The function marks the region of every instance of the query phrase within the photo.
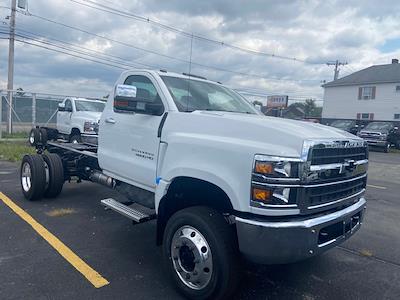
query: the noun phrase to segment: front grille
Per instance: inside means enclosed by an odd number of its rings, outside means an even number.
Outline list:
[[[317,187],[311,187],[305,188],[305,195],[308,200],[308,208],[311,209],[326,206],[323,204],[327,204],[351,196],[360,192],[366,187],[366,176],[352,180],[334,184]]]
[[[342,163],[348,160],[354,160],[354,161],[366,159],[368,156],[368,151],[366,147],[353,147],[351,148],[316,148],[312,149],[311,156],[311,165],[317,165],[337,163]]]

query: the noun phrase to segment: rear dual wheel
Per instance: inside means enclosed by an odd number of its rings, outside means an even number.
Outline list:
[[[24,155],[21,166],[20,176],[22,191],[26,199],[31,201],[40,200],[43,196],[50,198],[57,197],[61,192],[64,181],[63,165],[60,157],[56,154],[52,153],[41,155]]]
[[[44,196],[48,198],[54,198],[58,196],[61,192],[63,187],[64,181],[64,175],[63,164],[60,156],[54,153],[43,154],[43,160],[44,158],[45,165],[48,169],[48,181],[47,186],[45,190]]]

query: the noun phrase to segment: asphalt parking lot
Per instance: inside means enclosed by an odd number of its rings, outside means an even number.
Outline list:
[[[155,221],[133,226],[130,221],[111,211],[106,211],[99,203],[101,199],[118,196],[108,189],[92,183],[65,184],[62,194],[55,200],[43,200],[39,202],[28,202],[23,199],[18,180],[19,164],[0,161],[0,191],[29,214],[102,276],[108,280],[109,284],[97,289],[66,260],[2,201],[0,201],[0,299],[160,299],[181,299],[171,286],[161,267],[161,249],[155,245]],[[368,207],[364,225],[355,236],[340,246],[318,257],[292,265],[268,266],[246,265],[244,279],[236,295],[237,299],[400,299],[400,154],[371,152],[367,193]]]

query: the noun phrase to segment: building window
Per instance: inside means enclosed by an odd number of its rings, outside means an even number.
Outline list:
[[[357,113],[357,119],[360,120],[373,120],[374,118],[374,113]]]
[[[366,100],[375,99],[376,87],[372,86],[368,86],[366,87],[359,87],[359,91],[358,98],[360,100]]]
[[[396,113],[398,114],[394,114],[394,119],[399,120],[400,118],[400,113]]]

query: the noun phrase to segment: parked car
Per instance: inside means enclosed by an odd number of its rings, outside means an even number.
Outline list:
[[[265,264],[284,264],[302,260],[318,255],[350,238],[362,225],[366,207],[365,193],[368,163],[368,152],[366,142],[356,136],[318,124],[264,116],[237,93],[222,84],[191,75],[171,73],[166,71],[135,70],[122,73],[111,92],[100,121],[99,140],[98,146],[41,140],[35,142],[38,154],[24,156],[21,165],[21,185],[24,196],[29,200],[58,196],[66,179],[87,180],[104,185],[126,196],[131,202],[122,202],[109,198],[98,202],[136,223],[157,219],[156,240],[162,248],[166,274],[182,293],[189,299],[228,299],[239,285],[242,258]],[[52,136],[50,129],[34,128],[35,137],[40,130],[48,131],[47,137]]]
[[[355,135],[357,134],[359,126],[358,128],[358,126],[354,120],[335,120],[328,126],[330,126],[346,131],[351,133]]]
[[[78,98],[68,97],[58,106],[57,119],[57,129],[60,135],[64,137],[68,141],[74,143],[79,143],[83,140],[96,143],[96,140],[98,132],[98,124],[103,110],[105,106],[105,102],[98,100],[91,100],[83,98]]]
[[[367,141],[368,145],[381,148],[387,153],[391,146],[397,147],[395,148],[400,149],[400,132],[397,126],[390,122],[371,122],[358,133],[358,136],[362,138]]]

